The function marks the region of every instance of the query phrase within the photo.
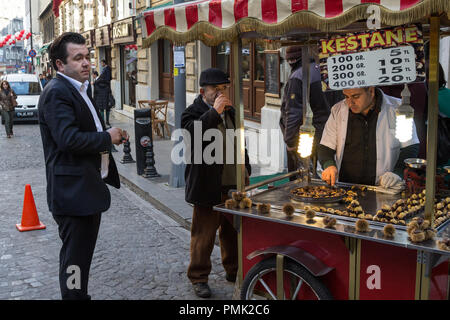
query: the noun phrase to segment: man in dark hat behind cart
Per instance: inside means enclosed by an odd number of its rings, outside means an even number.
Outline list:
[[[235,111],[230,100],[224,93],[230,81],[223,71],[213,68],[209,68],[200,74],[200,93],[193,103],[182,113],[181,127],[190,133],[191,141],[191,161],[186,165],[185,176],[186,185],[185,192],[186,201],[194,205],[191,230],[190,259],[187,275],[193,285],[194,291],[197,296],[204,298],[211,297],[211,291],[208,285],[208,277],[211,270],[211,262],[210,258],[214,245],[216,233],[219,228],[219,236],[223,266],[226,272],[226,279],[231,282],[235,282],[238,266],[237,243],[237,233],[229,219],[221,213],[213,210],[213,206],[225,201],[228,190],[236,188],[236,160],[233,164],[225,163],[230,148],[226,148],[226,129],[235,129]],[[203,135],[207,129],[219,129],[222,135],[224,150],[222,163],[207,163],[203,157],[205,148],[210,144],[203,142]],[[251,171],[247,151],[245,155],[246,167],[246,184]],[[201,136],[193,134],[196,125],[201,125]],[[193,146],[197,145],[196,140],[201,142],[197,143],[203,147],[199,150],[195,150]],[[195,162],[196,158],[200,158],[200,163]],[[195,151],[202,153],[196,156]],[[236,145],[232,149],[236,153]],[[223,150],[215,150],[216,154]]]
[[[302,46],[297,45],[287,47],[285,57],[291,68],[291,73],[284,89],[284,94],[281,107],[280,126],[284,140],[286,144],[288,172],[294,171],[298,169],[301,162],[297,152],[299,140],[299,131],[300,127],[303,123],[303,99],[302,95],[303,81],[302,56]],[[319,67],[311,57],[310,64],[310,104],[313,115],[313,125],[315,128],[315,133],[312,157],[314,166],[317,158],[316,153],[316,146],[320,141],[324,127],[330,113],[330,107],[327,99],[323,93],[321,87],[321,80]],[[297,177],[291,177],[294,181]]]

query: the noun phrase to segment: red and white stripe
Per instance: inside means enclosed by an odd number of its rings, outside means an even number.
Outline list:
[[[187,32],[196,22],[207,22],[219,28],[227,28],[232,26],[241,19],[249,17],[254,18],[268,24],[274,24],[279,23],[294,13],[300,11],[309,11],[325,18],[331,18],[339,16],[357,5],[371,3],[382,6],[392,11],[401,11],[409,8],[423,1],[424,0],[200,0],[147,11],[143,16],[143,23],[145,32],[144,37],[148,36],[159,27],[166,26],[171,28],[178,32]]]

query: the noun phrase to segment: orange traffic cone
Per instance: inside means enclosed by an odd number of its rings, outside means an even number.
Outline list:
[[[22,216],[21,224],[16,224],[17,229],[22,232],[23,231],[27,231],[43,229],[47,227],[39,221],[39,219],[30,185],[28,183],[25,187],[25,192],[23,209]]]

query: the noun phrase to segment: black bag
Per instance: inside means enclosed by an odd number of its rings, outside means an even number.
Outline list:
[[[115,106],[115,101],[114,96],[113,96],[111,91],[110,90],[109,95],[108,104],[110,108],[114,108]]]
[[[437,157],[437,165],[446,165],[450,158],[450,118],[443,117],[439,115],[438,120],[438,134]]]

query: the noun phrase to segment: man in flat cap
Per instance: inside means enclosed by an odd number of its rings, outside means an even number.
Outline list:
[[[226,272],[226,279],[231,282],[235,282],[238,266],[237,243],[237,233],[228,217],[218,212],[213,210],[213,206],[225,201],[228,190],[236,188],[236,148],[226,148],[226,129],[235,129],[235,111],[230,100],[224,93],[230,81],[224,72],[215,68],[210,68],[203,71],[200,76],[200,93],[193,103],[182,113],[181,127],[189,132],[191,137],[191,161],[186,165],[185,176],[186,185],[185,192],[186,201],[194,205],[191,230],[190,259],[187,275],[193,285],[194,291],[197,296],[204,298],[211,297],[211,291],[208,285],[208,277],[211,270],[211,262],[210,258],[214,245],[216,233],[218,228],[221,251],[222,263]],[[207,163],[203,157],[205,148],[210,144],[202,140],[204,132],[209,129],[218,129],[221,133],[224,150],[215,150],[215,152],[223,152],[222,156],[223,162],[217,161]],[[195,147],[196,143],[194,139],[200,141],[202,155],[195,157]],[[226,153],[234,149],[233,163],[225,163],[227,158]],[[245,155],[247,179],[251,172],[247,151]],[[195,135],[194,126],[201,125],[201,136]],[[200,164],[194,161],[201,158]]]
[[[298,169],[301,162],[297,152],[299,140],[299,131],[300,127],[303,123],[303,112],[302,89],[303,84],[302,53],[302,46],[297,45],[287,47],[286,52],[286,60],[289,64],[291,68],[291,73],[284,89],[284,94],[281,107],[280,126],[284,140],[286,144],[288,172],[294,171]],[[321,84],[320,70],[318,66],[311,57],[310,66],[310,104],[313,115],[313,125],[315,128],[315,133],[312,158],[316,159],[316,146],[320,141],[324,127],[330,113],[330,108],[329,103],[322,91]],[[291,177],[290,180],[294,180],[298,177]]]

